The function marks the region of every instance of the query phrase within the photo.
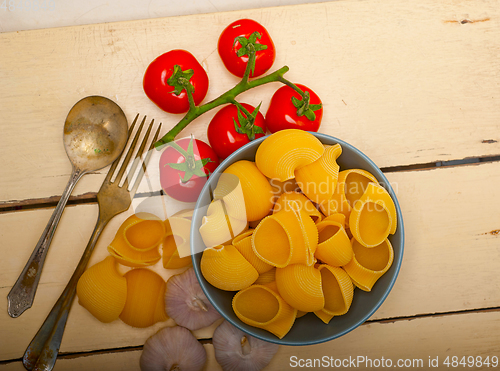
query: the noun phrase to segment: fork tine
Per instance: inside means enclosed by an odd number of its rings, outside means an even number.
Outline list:
[[[118,185],[119,184],[127,167],[131,157],[134,151],[140,135],[142,131],[146,119],[145,115],[138,129],[137,130],[129,149],[116,177],[115,181]]]
[[[146,146],[147,141],[148,139],[154,123],[154,118],[150,123],[142,142],[139,148],[126,177],[126,184],[128,189],[129,180],[131,184],[131,182],[134,174],[137,168],[137,167],[141,160],[141,157]]]
[[[121,157],[120,155],[112,164],[108,172],[103,184],[107,182],[108,183],[109,183],[117,167]],[[133,121],[131,126],[128,131],[127,142],[130,137],[136,124],[139,114],[137,114]]]
[[[154,143],[157,141],[159,134],[161,130],[161,126],[162,124],[160,123],[154,137],[148,150],[145,158],[140,169],[139,170],[137,177],[133,186],[130,192],[131,192],[132,197],[134,196],[138,188],[142,178],[144,175],[154,147]]]

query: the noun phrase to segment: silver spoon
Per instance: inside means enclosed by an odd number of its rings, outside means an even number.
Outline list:
[[[124,113],[119,106],[107,98],[99,96],[89,96],[77,102],[69,112],[64,125],[63,140],[65,149],[72,166],[72,173],[69,181],[50,219],[25,267],[8,295],[8,312],[11,317],[17,317],[32,306],[45,258],[56,228],[71,193],[79,179],[87,173],[98,170],[111,164],[122,153],[128,138],[128,123]]]

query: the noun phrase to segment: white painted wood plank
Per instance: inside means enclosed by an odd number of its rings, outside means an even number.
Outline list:
[[[372,318],[379,319],[495,307],[500,307],[498,272],[500,268],[498,234],[489,233],[500,229],[500,219],[498,215],[497,186],[500,182],[500,162],[471,166],[412,172],[390,173],[389,179],[396,191],[403,211],[406,235],[406,241],[403,265],[395,286],[385,302]],[[94,226],[97,210],[96,205],[80,205],[66,210],[49,252],[34,306],[16,320],[8,317],[6,310],[0,312],[0,327],[9,337],[0,337],[0,360],[20,357],[64,287],[78,261]],[[49,214],[50,209],[0,214],[1,241],[0,252],[0,298],[3,308],[7,307],[6,297],[31,252]],[[109,324],[100,323],[76,303],[72,309],[61,350],[65,352],[73,352],[142,345],[147,337],[163,325],[159,324],[149,329],[141,330],[130,328],[119,321]],[[107,256],[106,248],[121,223],[132,211],[131,210],[111,221],[101,236],[90,264],[94,264]],[[167,279],[170,274],[158,263],[153,269]],[[197,334],[202,338],[210,337],[212,329],[206,329]]]
[[[377,361],[384,359],[385,365],[390,361],[395,368],[398,362],[407,362],[405,369],[425,369],[450,370],[444,363],[449,356],[449,363],[455,355],[459,361],[464,357],[481,357],[483,363],[489,356],[490,366],[475,364],[465,369],[496,369],[491,363],[492,357],[500,357],[500,312],[496,312],[466,313],[433,317],[428,317],[397,321],[393,323],[375,323],[363,325],[342,337],[326,343],[310,346],[297,347],[281,346],[274,358],[265,370],[291,370],[299,368],[299,362],[305,366],[308,359],[316,363],[316,367],[301,367],[301,369],[334,369],[335,360],[347,361],[351,368],[357,368],[348,362],[359,358],[358,369],[388,369],[389,367],[375,367]],[[125,352],[100,354],[68,359],[57,360],[56,370],[100,370],[105,369],[110,371],[137,370],[141,351],[137,350]],[[205,370],[221,370],[220,366],[216,363],[212,344],[204,344],[208,358]],[[16,362],[0,366],[1,371],[19,371],[24,370],[20,362]],[[438,368],[429,367],[429,360],[437,361]]]
[[[431,0],[412,2],[372,0],[368,1],[347,1],[169,18],[0,34],[0,114],[3,132],[0,138],[0,202],[61,195],[71,170],[61,142],[63,124],[68,111],[75,102],[86,95],[101,94],[114,100],[123,108],[130,121],[138,111],[165,123],[164,133],[179,120],[180,116],[165,114],[149,101],[142,90],[142,76],[149,62],[162,53],[173,48],[187,48],[202,62],[212,80],[207,101],[233,86],[238,80],[224,70],[216,51],[216,43],[221,30],[233,20],[243,17],[253,18],[265,25],[271,33],[278,51],[274,70],[286,64],[291,68],[287,78],[311,86],[324,100],[325,112],[321,131],[341,138],[358,147],[382,167],[499,154],[500,90],[499,57],[500,49],[499,2],[462,1],[446,0],[437,3]],[[242,100],[257,105],[261,100],[264,113],[271,95],[279,85],[273,84],[243,94]],[[103,178],[101,173],[85,176],[75,190],[75,194],[97,191]],[[206,127],[214,111],[195,121],[181,136],[192,134],[206,140]]]

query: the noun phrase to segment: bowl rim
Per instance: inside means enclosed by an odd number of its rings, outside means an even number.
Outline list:
[[[400,229],[401,249],[398,257],[394,259],[393,263],[395,270],[392,278],[383,294],[371,309],[352,325],[344,330],[326,337],[301,342],[293,341],[288,341],[284,338],[280,339],[278,337],[272,338],[265,337],[255,333],[251,333],[237,322],[227,317],[217,304],[206,291],[201,276],[201,271],[195,257],[199,252],[192,253],[196,251],[193,247],[194,236],[196,232],[194,223],[192,223],[190,231],[190,249],[192,260],[194,270],[199,283],[206,297],[223,318],[245,333],[261,340],[283,345],[296,346],[300,346],[317,344],[329,341],[340,337],[354,330],[368,320],[380,307],[392,290],[400,271],[401,266],[404,253],[405,235],[402,213],[399,202],[393,189],[388,180],[382,171],[372,160],[356,147],[340,139],[326,134],[315,132],[308,132],[318,138],[324,145],[324,140],[336,142],[342,146],[342,148],[346,147],[355,152],[365,161],[377,170],[377,174],[372,175],[383,180],[378,182],[388,191],[395,204],[398,221],[398,229]],[[202,209],[200,203],[202,202],[201,195],[205,193],[213,181],[211,181],[213,175],[220,174],[234,161],[233,159],[251,147],[261,145],[259,144],[272,134],[267,135],[254,140],[241,147],[224,159],[212,174],[203,187],[197,200],[193,214],[192,221],[196,220],[198,212]]]

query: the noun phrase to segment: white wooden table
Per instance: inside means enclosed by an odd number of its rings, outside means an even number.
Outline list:
[[[428,363],[438,357],[439,369],[449,369],[443,362],[452,356],[500,357],[500,207],[498,188],[500,177],[500,2],[442,0],[411,2],[373,0],[361,1],[344,0],[328,3],[72,27],[0,34],[0,324],[0,370],[22,370],[21,356],[70,277],[94,227],[98,211],[94,197],[108,169],[86,175],[74,190],[71,203],[64,213],[47,258],[33,307],[16,320],[8,317],[6,297],[32,251],[68,179],[71,169],[62,144],[62,127],[70,106],[85,96],[96,94],[110,97],[122,107],[130,122],[138,111],[164,123],[164,133],[181,118],[161,112],[142,92],[142,76],[151,59],[172,48],[188,48],[207,70],[211,83],[207,99],[215,98],[238,81],[225,71],[216,51],[216,41],[222,29],[232,21],[246,16],[261,22],[270,32],[278,50],[274,69],[289,65],[288,79],[311,86],[324,101],[324,119],[320,131],[340,138],[362,150],[384,171],[396,191],[403,213],[406,231],[405,253],[400,275],[387,300],[368,322],[341,338],[319,345],[304,347],[280,347],[268,370],[294,369],[294,360],[359,357],[411,361],[415,368],[429,368]],[[147,338],[170,321],[145,329],[134,329],[118,321],[103,325],[75,302],[71,311],[55,370],[137,370],[142,345]],[[107,256],[106,248],[122,221],[134,211],[130,210],[110,222],[99,241],[90,266]],[[244,93],[243,100],[267,109],[270,97],[279,85],[273,84]],[[193,122],[182,134],[206,140],[206,126],[214,111]],[[210,339],[214,326],[195,333],[210,354],[206,370],[218,370]],[[158,156],[154,156],[148,175],[154,187],[158,187],[156,170]],[[158,264],[153,268],[166,279],[172,274]],[[453,162],[466,159],[469,164]],[[142,191],[149,190],[144,181]]]

